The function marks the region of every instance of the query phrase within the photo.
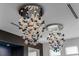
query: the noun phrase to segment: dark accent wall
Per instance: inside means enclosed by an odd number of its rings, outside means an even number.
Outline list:
[[[0,56],[10,56],[12,54],[10,53],[11,51],[10,47],[0,45]]]
[[[11,43],[17,45],[23,46],[23,47],[27,48],[26,50],[27,50],[29,49],[26,47],[30,47],[35,48],[40,50],[40,56],[43,56],[43,45],[40,43],[35,46],[31,45],[26,45],[24,44],[24,40],[20,37],[11,33],[5,32],[7,31],[0,30],[0,41]],[[28,51],[27,54],[25,55],[28,55]],[[17,48],[16,49],[17,51]],[[25,52],[25,51],[24,50],[24,52]]]
[[[20,47],[11,47],[11,56],[23,56],[24,54],[24,47],[18,46]]]
[[[0,56],[23,56],[24,54],[24,46],[23,46],[12,44],[8,42],[4,42],[0,41]],[[27,49],[26,48],[26,50],[27,50]]]

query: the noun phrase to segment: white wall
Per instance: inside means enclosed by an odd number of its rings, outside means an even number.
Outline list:
[[[43,56],[49,56],[49,47],[48,43],[44,43],[43,46]]]

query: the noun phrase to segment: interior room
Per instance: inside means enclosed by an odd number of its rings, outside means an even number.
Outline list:
[[[0,56],[78,56],[79,54],[79,3],[0,3]]]

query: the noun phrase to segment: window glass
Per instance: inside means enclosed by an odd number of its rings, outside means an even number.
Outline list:
[[[39,55],[39,50],[34,48],[28,47],[28,56],[39,56],[40,54]]]
[[[31,56],[37,56],[37,52],[35,51],[31,52],[29,52],[28,55]]]
[[[73,46],[71,47],[66,47],[66,50],[65,48],[66,55],[77,54],[78,54],[78,47],[77,46]]]

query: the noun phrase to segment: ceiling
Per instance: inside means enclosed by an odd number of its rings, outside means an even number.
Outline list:
[[[46,21],[46,24],[55,23],[59,23],[63,24],[64,28],[62,31],[65,35],[65,39],[71,39],[77,37],[79,37],[79,19],[75,19],[75,18],[71,12],[70,10],[65,3],[41,3],[40,5],[42,6],[44,10],[44,14],[42,18],[43,19]],[[19,3],[0,3],[0,29],[1,29],[8,32],[21,36],[22,35],[16,26],[12,25],[11,22],[13,22],[17,24],[18,24],[18,21],[20,17],[18,13],[18,8],[23,4]],[[73,8],[78,16],[79,18],[79,4],[75,3],[77,4],[71,4]],[[44,33],[44,35],[43,39],[40,39],[41,44],[42,43],[47,42],[46,39],[46,35],[48,34]]]

